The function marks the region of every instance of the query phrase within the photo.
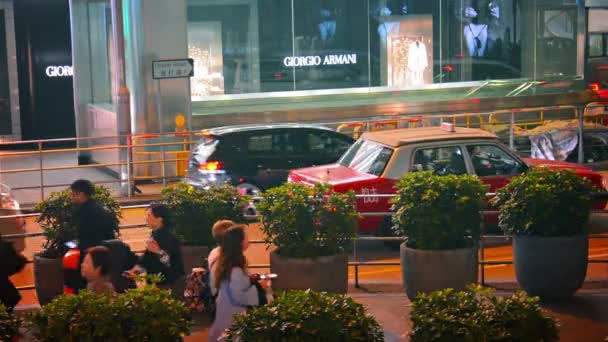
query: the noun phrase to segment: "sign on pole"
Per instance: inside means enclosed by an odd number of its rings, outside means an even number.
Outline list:
[[[194,64],[193,59],[178,59],[174,60],[167,60],[153,61],[153,79],[161,79],[184,78],[188,78],[194,76]]]

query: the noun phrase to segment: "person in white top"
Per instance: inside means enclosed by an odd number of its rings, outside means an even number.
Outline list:
[[[216,316],[212,326],[209,332],[209,341],[215,342],[221,340],[225,330],[232,324],[234,315],[245,312],[248,306],[260,305],[260,301],[257,288],[254,284],[255,280],[251,279],[247,272],[247,260],[243,253],[248,245],[247,237],[244,225],[234,225],[225,232],[221,244],[221,248],[217,266],[216,266],[213,286],[219,290],[218,296],[216,300]],[[268,285],[261,280],[262,286]]]
[[[220,220],[213,224],[212,231],[212,235],[218,245],[209,253],[207,260],[210,274],[209,279],[212,293],[213,296],[217,293],[217,289],[215,287],[214,275],[217,268],[217,262],[219,259],[221,248],[221,243],[224,233],[230,228],[236,224],[230,220]]]
[[[424,85],[424,72],[428,65],[428,59],[427,52],[425,44],[418,39],[414,42],[410,43],[408,51],[407,69],[407,73],[406,80],[408,86],[413,86]]]

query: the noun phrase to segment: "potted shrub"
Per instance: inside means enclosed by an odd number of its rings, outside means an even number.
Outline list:
[[[511,183],[498,191],[493,203],[500,206],[499,225],[506,235],[513,237],[513,253],[516,277],[521,287],[530,294],[539,296],[543,299],[555,299],[571,297],[582,285],[586,276],[588,260],[588,234],[592,186],[588,180],[566,170],[551,171],[543,168],[531,170],[513,179]]]
[[[42,229],[45,240],[42,252],[34,255],[34,274],[37,296],[41,305],[48,303],[56,296],[63,293],[63,267],[62,262],[63,256],[67,251],[66,242],[78,239],[78,229],[74,214],[74,206],[71,201],[71,191],[69,189],[59,192],[54,192],[47,199],[36,206],[35,211],[40,212],[38,222]],[[96,186],[93,199],[105,206],[116,218],[117,223],[121,219],[120,205],[106,186]]]
[[[236,315],[234,321],[227,334],[227,341],[310,341],[322,339],[324,341],[359,341],[364,342],[384,341],[383,331],[380,326],[372,316],[366,314],[365,308],[351,298],[335,294],[319,293],[309,290],[305,291],[290,291],[279,294],[271,304],[257,307],[243,315]]]
[[[172,187],[164,188],[161,193],[161,203],[165,204],[173,212],[174,224],[174,232],[183,245],[182,254],[184,261],[184,266],[187,273],[194,268],[202,266],[202,260],[209,254],[209,248],[215,245],[211,230],[214,223],[222,218],[238,222],[245,222],[244,212],[248,203],[246,198],[242,197],[234,186],[224,185],[203,189],[184,183],[179,183]]]
[[[277,247],[270,255],[270,271],[279,275],[273,282],[273,287],[280,290],[293,289],[323,291],[345,293],[348,287],[348,257],[346,253],[356,235],[358,215],[355,206],[355,195],[351,192],[344,194],[332,191],[328,185],[318,184],[312,187],[291,183],[266,191],[257,207],[262,221],[262,229],[267,244]]]
[[[477,282],[478,267],[477,246],[480,235],[481,211],[484,205],[485,188],[477,177],[466,175],[455,175],[439,176],[426,171],[406,174],[398,183],[396,196],[392,199],[394,214],[393,221],[395,232],[407,238],[401,247],[402,276],[407,295],[412,299],[420,292],[426,293],[446,288],[465,289],[468,284]]]
[[[521,291],[505,298],[493,296],[491,290],[473,286],[467,291],[458,292],[451,289],[437,291],[427,295],[421,293],[412,303],[412,310],[410,316],[412,323],[412,329],[409,334],[411,342],[432,341],[514,341],[547,342],[558,340],[558,325],[556,320],[547,316],[538,304],[538,297],[529,297]]]
[[[31,314],[27,317],[30,330],[36,338],[42,341],[63,341],[67,342],[92,341],[180,341],[190,330],[189,310],[180,301],[173,299],[168,291],[161,290],[151,284],[141,288],[129,290],[115,298],[95,294],[88,291],[82,291],[75,295],[63,295],[58,297],[38,311]]]
[[[12,314],[8,312],[6,307],[0,303],[0,341],[17,341],[19,334],[20,321]]]

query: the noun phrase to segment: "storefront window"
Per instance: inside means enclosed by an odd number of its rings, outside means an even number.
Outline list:
[[[576,4],[565,3],[559,0],[248,0],[190,0],[188,7],[188,37],[190,57],[195,59],[195,76],[192,81],[192,95],[194,100],[220,95],[321,90],[341,93],[356,88],[422,89],[443,84],[492,80],[535,80],[548,78],[576,76],[578,21],[579,12]]]
[[[605,48],[604,47],[605,43],[604,38],[604,34],[599,34],[595,33],[589,35],[589,57],[600,57],[604,56],[605,52]]]
[[[367,0],[294,0],[294,54],[295,58],[286,60],[284,64],[294,64],[296,85],[296,90],[331,89],[369,87],[368,71]]]

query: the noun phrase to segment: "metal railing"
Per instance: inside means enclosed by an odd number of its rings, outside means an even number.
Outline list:
[[[32,190],[39,189],[41,202],[45,199],[45,189],[70,186],[70,184],[61,183],[49,184],[45,183],[45,172],[79,169],[92,169],[118,167],[125,167],[130,170],[131,166],[157,164],[161,165],[161,172],[159,176],[149,176],[143,178],[150,180],[162,181],[164,186],[169,181],[178,180],[182,178],[177,171],[175,176],[166,175],[166,164],[171,162],[181,166],[187,162],[187,156],[178,158],[170,158],[166,156],[178,152],[188,152],[191,145],[198,143],[201,132],[170,132],[172,133],[150,135],[150,134],[127,136],[122,135],[57,139],[0,142],[0,150],[9,147],[19,147],[36,146],[33,150],[25,151],[3,152],[1,157],[26,157],[37,156],[39,166],[35,167],[5,169],[0,170],[0,178],[4,175],[29,173],[34,172],[38,173],[39,185],[12,187],[8,184],[4,184],[4,191]],[[104,163],[95,163],[84,165],[45,166],[45,157],[53,154],[101,151],[115,151],[119,152],[125,150],[135,150],[133,154],[137,156],[142,153],[147,154],[152,152],[139,152],[138,150],[148,148],[159,148],[161,152],[156,152],[159,158],[155,160],[128,160]],[[126,178],[117,177],[119,179],[100,181],[95,181],[96,184],[127,184],[132,185],[139,178],[127,172]],[[99,142],[102,142],[99,146],[66,148],[44,148],[50,144],[65,144],[72,143],[84,145],[95,145]],[[138,143],[136,141],[154,138],[159,139],[177,138],[183,138],[183,141],[175,141],[156,143]],[[127,144],[110,143],[102,143],[105,141],[117,141],[126,138]],[[184,147],[178,151],[166,151],[166,148],[177,147]],[[133,191],[129,191],[127,196],[131,197]]]
[[[359,267],[401,266],[401,262],[381,261],[359,261],[358,254],[358,242],[363,241],[404,242],[406,238],[402,237],[388,237],[360,236],[353,239],[353,261],[348,262],[348,267],[354,267],[355,287],[360,288],[359,277]],[[513,264],[513,260],[485,261],[486,243],[488,240],[497,239],[509,240],[510,239],[499,235],[487,235],[485,227],[485,216],[496,214],[498,210],[483,210],[481,214],[480,228],[481,236],[478,247],[478,262],[480,281],[481,285],[486,285],[485,266],[500,265],[509,265]],[[2,237],[8,239],[39,237],[43,235],[42,231],[37,233],[30,233],[6,235]],[[393,212],[358,212],[361,217],[389,217],[393,216]],[[357,194],[356,199],[375,198],[379,198],[386,199],[393,198],[396,194],[373,194],[365,195]],[[0,216],[0,219],[34,217],[39,216],[39,213]],[[119,226],[120,230],[143,228],[147,226],[144,222],[139,224],[123,225]],[[122,206],[120,210],[139,209],[143,209],[148,207],[148,205],[133,205],[131,206]],[[589,239],[607,239],[608,235],[596,234],[589,234]],[[252,264],[247,267],[254,269],[258,268],[269,268],[271,264]],[[19,286],[17,290],[28,290],[35,289],[35,285]],[[599,260],[589,260],[589,263],[608,263],[608,259],[601,259]],[[249,244],[265,244],[265,240],[250,240]],[[603,213],[608,213],[608,210],[592,210],[592,214]],[[597,197],[606,198],[608,193],[603,193],[599,195],[593,194]],[[487,193],[485,197],[489,198],[494,197],[496,193]],[[249,218],[259,218],[255,215],[245,215]],[[260,199],[260,197],[254,197],[253,200]],[[32,263],[32,259],[27,262]]]
[[[127,136],[121,135],[59,139],[0,142],[0,150],[10,146],[33,147],[33,150],[2,153],[2,157],[20,157],[37,156],[37,167],[6,169],[0,170],[0,176],[12,174],[38,173],[39,185],[33,185],[12,187],[12,191],[39,189],[39,197],[41,201],[45,199],[45,189],[70,186],[65,183],[45,184],[46,172],[80,169],[113,168],[127,168],[126,176],[122,175],[116,179],[94,182],[98,184],[110,184],[129,185],[128,197],[132,195],[132,186],[137,180],[161,181],[165,186],[167,182],[180,180],[186,166],[187,153],[192,145],[197,143],[203,132],[181,132],[177,131],[163,134],[139,134]],[[487,128],[509,125],[508,145],[514,149],[514,128],[535,126],[543,124],[547,117],[545,112],[566,110],[572,112],[571,119],[579,118],[580,132],[581,136],[585,120],[600,123],[604,122],[605,114],[594,114],[587,118],[587,112],[596,107],[603,107],[608,103],[594,102],[583,108],[569,105],[522,108],[479,113],[392,114],[360,121],[319,122],[320,125],[335,126],[337,130],[352,129],[352,135],[357,136],[366,131],[371,131],[394,128],[429,126],[433,120],[453,122],[456,126]],[[45,165],[45,157],[53,154],[110,151],[120,152],[125,150],[133,152],[127,154],[145,160],[118,160],[113,162],[84,165],[67,165],[53,166]],[[71,143],[79,145],[78,147],[57,149],[47,148],[50,144]],[[539,117],[535,119],[522,117],[523,120],[517,120],[517,114],[539,112]],[[130,172],[134,166],[145,167],[144,175],[134,175]],[[147,169],[154,165],[160,165],[160,173],[149,176]],[[583,140],[579,142],[579,162],[584,162]],[[175,163],[176,175],[168,175],[167,166],[171,163]],[[150,142],[149,139],[177,139],[182,141],[158,142]],[[144,151],[150,148],[156,148],[161,151]],[[178,150],[169,150],[173,147],[182,147]],[[158,159],[150,160],[151,155]]]

